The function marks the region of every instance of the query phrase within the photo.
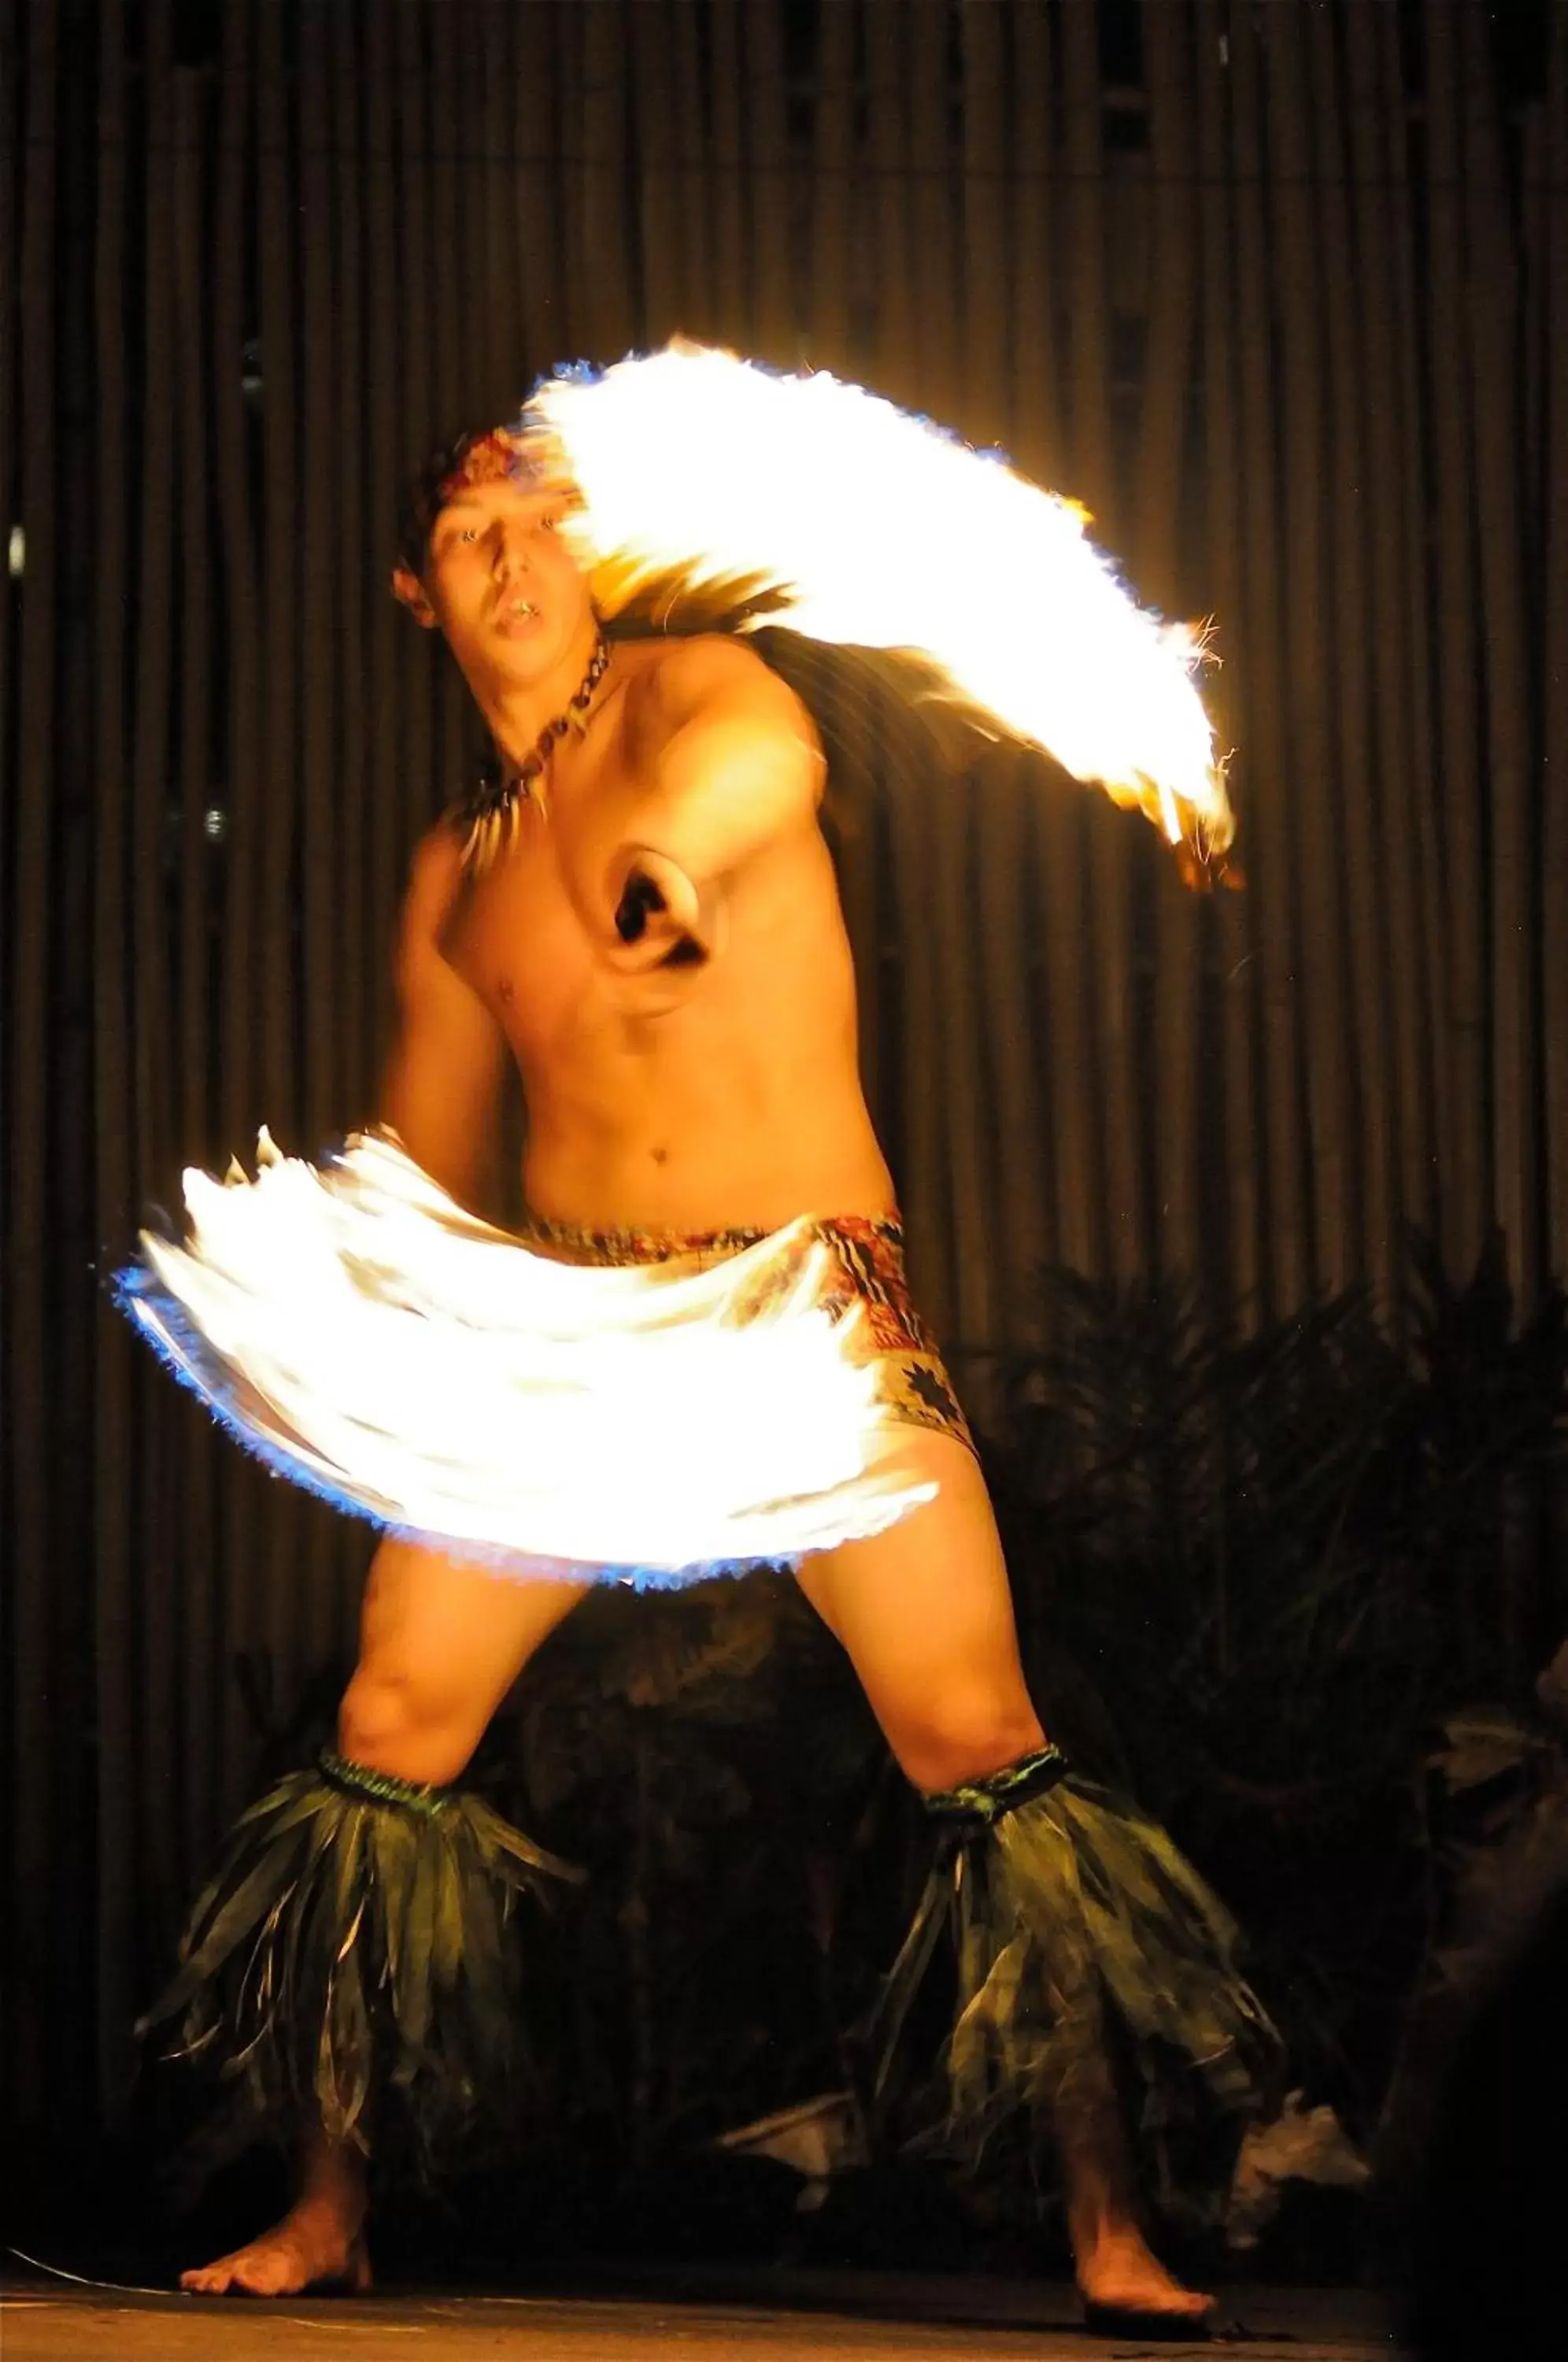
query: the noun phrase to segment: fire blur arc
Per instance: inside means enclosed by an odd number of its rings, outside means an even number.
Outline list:
[[[597,373],[567,370],[537,388],[520,425],[545,466],[570,480],[581,502],[567,524],[607,621],[649,584],[679,574],[690,588],[745,581],[753,610],[737,627],[776,624],[824,643],[911,654],[947,685],[955,702],[997,735],[1045,750],[1071,775],[1140,810],[1198,866],[1220,865],[1235,831],[1212,724],[1197,685],[1205,635],[1142,609],[1088,535],[1083,508],[1031,482],[998,454],[977,452],[942,428],[829,373],[781,375],[730,353],[681,341]]]
[[[933,1492],[891,1474],[875,1373],[857,1352],[856,1316],[832,1317],[825,1254],[801,1221],[702,1274],[651,1266],[586,1269],[556,1262],[463,1211],[386,1133],[360,1136],[321,1166],[282,1155],[263,1131],[253,1181],[235,1166],[225,1183],[193,1169],[184,1175],[186,1234],[179,1243],[143,1233],[140,1264],[120,1276],[120,1299],[136,1325],[226,1429],[271,1467],[340,1507],[508,1573],[580,1576],[587,1569],[652,1587],[783,1562],[883,1529]]]

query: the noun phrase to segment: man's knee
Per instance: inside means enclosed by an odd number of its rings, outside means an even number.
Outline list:
[[[481,1736],[487,1717],[478,1705],[409,1670],[361,1663],[352,1678],[339,1705],[337,1751],[354,1761],[412,1782],[445,1784],[459,1777]]]
[[[906,1775],[924,1793],[935,1793],[979,1779],[1008,1765],[1044,1743],[1041,1724],[1026,1696],[1010,1698],[984,1686],[969,1689],[952,1687],[933,1698],[918,1718],[896,1737],[896,1751]]]

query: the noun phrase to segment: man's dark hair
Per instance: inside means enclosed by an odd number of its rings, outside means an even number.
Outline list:
[[[470,447],[488,429],[473,429],[432,450],[406,488],[400,514],[397,550],[398,563],[422,579],[435,522],[445,503],[442,487],[458,470]]]
[[[472,453],[496,437],[514,438],[522,433],[521,420],[498,426],[492,425],[466,431],[431,453],[413,479],[406,491],[400,517],[397,553],[398,563],[422,579],[436,521],[451,494],[453,480],[461,478]],[[520,474],[525,465],[520,454],[517,464]]]

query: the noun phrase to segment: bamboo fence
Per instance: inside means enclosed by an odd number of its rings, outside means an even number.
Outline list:
[[[372,1112],[390,919],[414,835],[458,783],[472,744],[461,697],[384,588],[400,481],[444,433],[510,414],[540,370],[688,333],[865,378],[1084,498],[1151,600],[1219,623],[1215,704],[1235,755],[1244,894],[1185,895],[1151,833],[1028,763],[988,761],[962,789],[917,772],[865,799],[841,845],[868,1087],[899,1173],[919,1286],[980,1404],[994,1355],[1038,1338],[1040,1265],[1198,1281],[1263,1318],[1356,1280],[1393,1291],[1404,1223],[1433,1231],[1459,1272],[1500,1221],[1521,1298],[1568,1260],[1568,17],[1542,9],[1543,55],[1502,74],[1484,0],[2,0],[0,28],[0,710],[5,1534],[16,2122],[117,2116],[129,2082],[129,2028],[198,1860],[250,1783],[257,1742],[230,1666],[264,1661],[279,1714],[349,1633],[365,1539],[242,1463],[134,1348],[103,1283],[183,1163],[221,1164],[261,1122],[307,1150]],[[891,716],[845,718],[845,764],[874,780]]]

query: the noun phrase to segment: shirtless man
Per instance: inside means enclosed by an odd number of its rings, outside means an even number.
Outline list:
[[[464,866],[462,832],[441,823],[416,852],[395,961],[400,1024],[379,1111],[416,1161],[462,1202],[483,1204],[495,1169],[497,1105],[508,1056],[520,1069],[530,1119],[524,1182],[530,1209],[566,1224],[698,1233],[747,1225],[773,1231],[808,1209],[887,1218],[895,1197],[857,1078],[855,977],[831,860],[817,819],[825,767],[812,723],[791,691],[737,641],[708,638],[615,643],[584,711],[517,809],[506,850],[479,877]],[[900,1439],[909,1471],[937,1485],[936,1497],[883,1534],[806,1561],[801,1584],[848,1653],[900,1766],[924,1793],[952,1790],[1040,1749],[1043,1736],[1021,1669],[1006,1568],[977,1459],[955,1434],[910,1425]],[[443,632],[504,760],[517,766],[589,676],[600,634],[585,580],[560,537],[560,493],[522,472],[447,480],[417,565],[400,568],[393,586],[425,626]],[[583,1588],[560,1580],[501,1581],[425,1548],[390,1539],[376,1551],[364,1605],[359,1660],[340,1706],[340,1755],[407,1782],[448,1783],[459,1776],[503,1695]],[[363,2158],[318,2132],[305,2146],[297,2200],[280,2224],[236,2253],[183,2277],[188,2290],[282,2294],[335,2279],[367,2287]],[[1092,2127],[1062,2144],[1079,2288],[1092,2302],[1195,2319],[1212,2301],[1180,2288],[1145,2246],[1129,2202],[1130,2178],[1108,2086]]]

